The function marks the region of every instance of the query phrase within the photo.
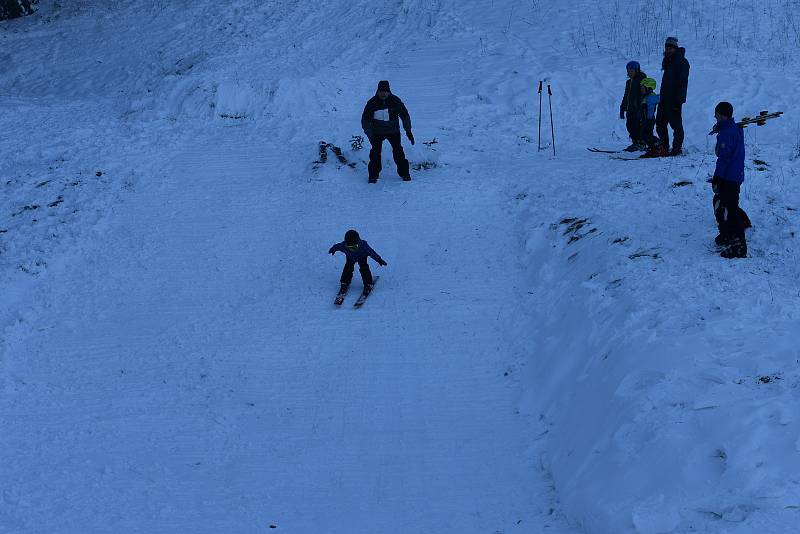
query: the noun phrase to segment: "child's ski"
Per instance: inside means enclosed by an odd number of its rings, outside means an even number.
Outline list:
[[[627,157],[622,155],[617,156],[615,155],[610,156],[610,159],[625,161],[643,160],[658,159],[671,159],[685,156],[683,154],[675,156],[669,154],[659,155],[650,155],[646,153],[638,156]]]
[[[646,158],[642,156],[624,157],[626,156],[610,156],[610,159],[625,161],[629,161],[647,159],[653,159],[651,158]]]
[[[347,293],[347,291],[349,287],[349,285],[348,285],[339,291],[334,301],[334,304],[338,306],[342,304]]]
[[[370,294],[380,277],[378,276],[374,276],[372,286],[369,286],[369,288],[365,287],[361,294],[356,301],[353,306],[354,308],[358,308],[362,307],[367,298]]]
[[[586,149],[590,151],[591,152],[602,153],[606,153],[613,154],[623,152],[622,150],[609,150],[601,149],[593,147],[591,147]]]

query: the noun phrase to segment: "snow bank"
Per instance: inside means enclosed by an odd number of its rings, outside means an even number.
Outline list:
[[[531,267],[531,305],[536,307],[527,411],[546,419],[549,429],[547,461],[566,514],[591,532],[687,532],[702,524],[711,531],[752,532],[770,523],[777,532],[789,532],[799,519],[800,481],[790,474],[800,470],[800,423],[796,416],[800,370],[797,244],[798,221],[794,214],[800,198],[755,165],[749,165],[750,188],[742,204],[758,222],[750,234],[751,258],[735,263],[718,258],[710,244],[715,233],[705,179],[682,183],[669,175],[677,164],[667,163],[640,179],[634,163],[609,175],[569,176],[571,187],[580,192],[563,210],[533,207],[519,233]]]
[[[786,291],[767,296],[753,265],[729,265],[697,249],[694,265],[678,251],[665,252],[626,244],[635,239],[616,232],[622,228],[605,220],[566,219],[527,237],[528,252],[541,286],[535,290],[541,324],[534,339],[530,394],[525,404],[529,413],[542,415],[549,424],[548,463],[566,513],[592,532],[680,532],[708,520],[730,522],[748,532],[767,517],[782,517],[786,525],[797,519],[800,485],[791,474],[800,469],[800,424],[796,416],[800,373],[796,334],[800,326],[795,293]]]
[[[781,46],[760,36],[783,28],[787,18],[774,15],[778,4],[747,3],[740,12],[724,3],[704,3],[702,13],[692,11],[688,2],[669,2],[670,14],[648,27],[638,15],[653,7],[642,1],[626,6],[586,1],[586,16],[574,20],[566,37],[579,57],[556,65],[543,61],[542,73],[553,77],[557,135],[563,140],[559,159],[539,155],[533,185],[522,185],[523,209],[517,232],[529,269],[532,356],[525,410],[548,423],[546,459],[565,514],[591,533],[653,532],[793,532],[800,521],[800,463],[800,424],[795,413],[800,401],[800,350],[797,346],[800,318],[798,247],[800,203],[797,120],[789,115],[764,127],[746,129],[748,159],[741,203],[755,223],[748,235],[750,258],[733,263],[719,258],[711,242],[716,232],[707,180],[714,168],[713,139],[707,136],[714,104],[721,100],[733,101],[738,117],[764,109],[791,110],[795,104],[781,86],[799,82],[795,70],[782,66],[798,64],[797,42]],[[660,51],[665,35],[678,35],[692,65],[688,102],[684,108],[686,157],[653,162],[622,162],[587,155],[586,146],[625,146],[624,126],[612,116],[620,98],[625,60],[640,59],[645,71],[659,79]],[[575,42],[585,30],[590,46]]]

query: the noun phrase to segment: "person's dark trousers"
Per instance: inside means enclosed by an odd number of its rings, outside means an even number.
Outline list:
[[[626,115],[626,126],[630,137],[633,144],[638,144],[643,142],[641,135],[642,124],[639,118],[636,114],[632,112],[628,112]]]
[[[750,221],[744,221],[743,212],[739,206],[740,183],[717,179],[715,179],[712,185],[714,192],[713,203],[715,215],[719,230],[720,236],[724,243],[728,243],[736,239],[740,240],[742,244],[745,243],[745,232],[746,222]]]
[[[641,124],[641,132],[639,136],[642,142],[646,145],[648,149],[654,148],[659,145],[659,139],[653,134],[654,120],[652,119],[645,119]]]
[[[663,147],[669,149],[669,136],[668,125],[673,129],[674,141],[672,146],[673,150],[678,150],[682,149],[684,138],[684,131],[682,123],[682,105],[660,105],[657,112],[656,125],[656,131]]]
[[[398,175],[402,177],[409,177],[409,163],[405,156],[401,141],[400,133],[394,134],[369,136],[369,139],[371,144],[371,148],[369,156],[370,160],[368,166],[369,178],[373,180],[377,179],[380,173],[382,167],[381,158],[382,145],[384,140],[388,140],[393,150],[393,158],[397,168]]]
[[[370,268],[367,262],[367,257],[361,261],[358,262],[360,274],[363,282],[365,286],[372,285],[373,279]],[[345,264],[341,277],[340,282],[345,285],[349,285],[352,280],[354,272],[355,264],[356,263],[348,260]]]

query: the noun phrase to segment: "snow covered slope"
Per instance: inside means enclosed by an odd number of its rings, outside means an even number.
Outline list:
[[[560,3],[428,0],[286,2],[132,1],[41,4],[37,15],[0,24],[0,188],[0,327],[2,331],[0,410],[0,532],[129,532],[458,533],[793,532],[800,523],[798,373],[798,124],[791,112],[798,52],[785,2],[703,3],[668,1],[665,16],[652,18],[644,2],[627,3],[632,12],[592,0]],[[663,34],[678,34],[692,64],[685,158],[625,163],[585,151],[586,146],[624,146],[624,124],[616,118],[627,59],[639,59],[648,73],[657,75]],[[724,262],[708,247],[715,233],[706,178],[713,165],[713,139],[707,137],[715,102],[731,100],[739,116],[766,108],[787,110],[786,116],[746,135],[750,154],[742,204],[754,222],[748,260]],[[414,181],[399,182],[387,151],[380,183],[366,184],[366,149],[351,148],[364,102],[385,78],[411,110],[418,145],[407,148]],[[332,308],[342,260],[324,252],[352,226],[390,263],[364,309]],[[542,78],[553,87],[557,157],[536,150],[537,83]],[[316,162],[320,140],[340,146],[352,166]],[[781,43],[778,51],[759,39],[756,28]]]

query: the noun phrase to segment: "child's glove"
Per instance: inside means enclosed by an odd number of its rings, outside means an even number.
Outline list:
[[[408,133],[407,131],[407,136],[412,145],[412,147],[415,143],[414,137],[411,131],[409,131]]]
[[[383,260],[382,260],[378,262],[380,266],[387,266],[387,262]]]
[[[335,245],[331,247],[328,252],[332,255],[335,255],[336,250],[335,249]]]

